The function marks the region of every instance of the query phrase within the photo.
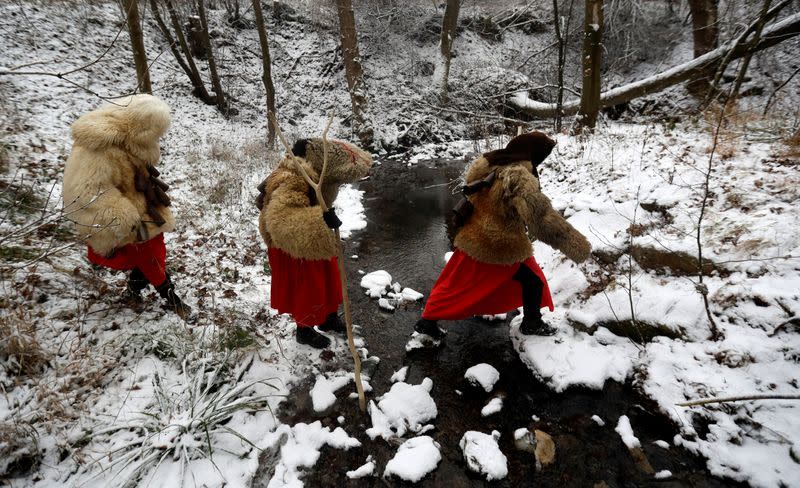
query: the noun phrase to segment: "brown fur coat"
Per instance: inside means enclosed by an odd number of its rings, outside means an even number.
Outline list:
[[[550,201],[540,190],[538,179],[533,174],[531,161],[520,161],[510,165],[490,165],[486,157],[480,157],[467,169],[466,182],[471,183],[483,179],[496,170],[496,180],[492,186],[470,196],[469,199],[474,206],[474,212],[455,237],[454,245],[478,261],[494,264],[511,264],[523,261],[533,254],[531,241],[537,239],[564,253],[575,262],[582,262],[588,257],[591,248],[586,238],[575,229],[557,212],[552,207]]]
[[[260,210],[259,221],[259,231],[266,244],[281,249],[294,257],[304,259],[328,259],[336,255],[336,245],[334,235],[323,221],[322,210],[313,191],[288,156],[282,160],[277,167],[260,186],[261,193],[257,204]],[[329,141],[327,174],[323,186],[323,197],[327,205],[332,206],[341,184],[354,182],[367,175],[372,164],[372,158],[368,153],[348,144],[338,141]],[[299,160],[312,179],[318,182],[323,160],[321,139],[314,139],[295,143],[294,153],[301,156]]]
[[[169,200],[165,193],[166,186],[157,180],[158,173],[154,168],[160,158],[159,140],[170,125],[169,107],[156,97],[149,95],[136,95],[117,100],[82,116],[72,125],[73,147],[65,167],[63,186],[64,213],[76,226],[80,235],[98,254],[111,255],[114,250],[127,244],[152,238],[175,227],[174,217],[168,207]]]

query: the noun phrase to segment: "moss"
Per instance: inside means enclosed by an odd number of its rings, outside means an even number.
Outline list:
[[[39,255],[36,250],[28,248],[15,246],[0,246],[0,260],[14,262],[28,261],[34,259]]]
[[[256,341],[248,330],[237,326],[225,327],[221,333],[219,345],[221,350],[234,350],[243,349],[255,345]]]

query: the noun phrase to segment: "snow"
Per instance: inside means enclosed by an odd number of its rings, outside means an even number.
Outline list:
[[[670,447],[669,443],[663,440],[657,440],[652,443],[663,449],[669,449]]]
[[[373,425],[365,431],[371,439],[382,437],[386,440],[396,437],[404,437],[408,432],[419,433],[426,427],[426,423],[436,418],[438,414],[436,405],[430,394],[433,387],[432,379],[426,378],[418,385],[413,385],[403,382],[397,382],[393,384],[389,391],[382,396],[377,403],[370,401],[368,409]]]
[[[363,201],[364,192],[356,189],[350,184],[346,184],[341,187],[336,200],[336,213],[342,222],[342,224],[339,230],[342,238],[346,239],[351,236],[354,231],[366,229],[367,224]]]
[[[569,328],[559,329],[555,336],[535,337],[525,336],[518,332],[518,326],[522,319],[521,315],[512,319],[512,336],[523,361],[555,391],[560,392],[573,385],[580,385],[600,390],[608,379],[623,382],[633,373],[639,352],[636,346],[630,340],[613,334],[601,327],[592,335]]]
[[[672,477],[672,472],[668,470],[663,470],[656,472],[654,476],[655,479],[666,479]]]
[[[408,372],[408,366],[404,366],[398,370],[393,373],[390,379],[391,383],[400,382],[405,382]]]
[[[405,346],[406,353],[416,350],[430,348],[435,348],[441,346],[441,340],[434,339],[426,334],[421,334],[415,331],[411,335]]]
[[[598,425],[602,427],[603,426],[605,426],[605,422],[602,418],[597,415],[592,415],[591,419]]]
[[[310,394],[312,399],[313,408],[315,412],[324,412],[334,405],[336,398],[335,392],[349,383],[353,378],[353,374],[343,374],[340,373],[332,375],[318,375],[315,383],[311,390]]]
[[[384,295],[392,282],[392,277],[386,270],[378,270],[366,274],[362,278],[360,284],[361,287],[366,289],[366,293],[372,298],[378,298]]]
[[[381,309],[392,311],[405,302],[413,302],[423,298],[424,295],[408,287],[404,287],[397,282],[392,283],[392,277],[386,270],[377,270],[364,275],[361,280],[361,287],[366,290],[366,294],[372,298],[378,298],[378,304]]]
[[[366,477],[373,476],[376,468],[376,464],[371,455],[369,455],[366,460],[364,464],[357,469],[346,472],[346,476],[350,479],[357,479]]]
[[[481,363],[468,368],[464,376],[469,383],[482,388],[487,392],[491,392],[495,384],[499,379],[500,375],[498,370],[489,364]]]
[[[506,477],[508,473],[507,458],[501,451],[497,442],[500,437],[500,433],[496,431],[492,431],[491,435],[475,431],[468,431],[461,438],[459,445],[462,450],[463,456],[470,470],[485,476],[486,480],[490,481],[502,479]]]
[[[283,425],[272,435],[280,440],[282,433],[286,435],[284,444],[280,449],[280,459],[275,468],[275,474],[268,484],[268,488],[302,486],[300,479],[302,471],[315,465],[320,455],[321,448],[326,445],[337,449],[348,449],[362,445],[358,440],[349,436],[342,428],[338,427],[332,431],[327,427],[322,427],[320,420],[310,424],[298,423],[291,427]]]
[[[482,408],[481,413],[482,416],[485,417],[492,415],[501,411],[503,407],[503,398],[497,397],[492,399]]]
[[[420,436],[409,439],[399,446],[398,450],[394,457],[388,461],[384,473],[384,477],[396,476],[401,479],[414,483],[418,482],[435,469],[441,460],[440,445],[428,436]]]
[[[620,436],[624,444],[630,449],[642,447],[639,440],[634,434],[629,419],[626,415],[622,415],[619,419],[615,430]]]

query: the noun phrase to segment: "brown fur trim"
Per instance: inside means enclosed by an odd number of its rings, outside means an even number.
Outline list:
[[[590,248],[588,241],[552,208],[550,201],[540,190],[538,179],[531,173],[532,165],[528,160],[498,169],[481,156],[467,170],[467,182],[479,181],[492,171],[497,169],[497,180],[492,186],[469,197],[474,207],[473,214],[454,239],[454,245],[479,261],[495,264],[511,264],[526,260],[532,253],[531,239],[537,239],[565,253],[571,259],[579,263],[587,258]]]

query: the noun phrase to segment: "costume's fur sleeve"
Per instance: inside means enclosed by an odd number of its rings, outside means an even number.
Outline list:
[[[137,232],[141,224],[140,214],[135,205],[116,188],[113,183],[115,168],[105,163],[103,156],[91,151],[79,149],[73,152],[68,160],[64,178],[63,195],[65,216],[74,222],[81,237],[88,241],[94,251],[106,256],[112,253],[115,249],[137,240]]]
[[[337,254],[334,234],[324,223],[321,206],[317,205],[312,206],[308,193],[309,187],[301,176],[289,171],[282,171],[270,177],[267,183],[269,198],[262,210],[259,222],[260,231],[267,244],[275,246],[298,258],[309,259],[329,259]]]
[[[539,182],[526,168],[519,166],[513,166],[501,169],[499,175],[502,181],[504,194],[528,229],[530,236],[537,239],[562,252],[569,258],[578,263],[583,262],[589,255],[591,247],[587,239],[571,225],[557,212],[553,209],[550,200],[540,191]]]

